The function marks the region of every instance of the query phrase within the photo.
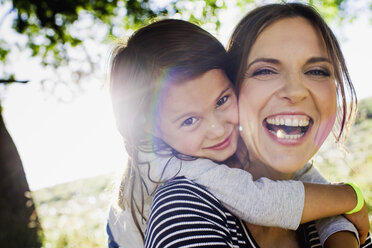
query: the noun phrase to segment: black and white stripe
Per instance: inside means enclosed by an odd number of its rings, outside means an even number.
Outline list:
[[[322,248],[322,245],[314,222],[310,222],[304,224],[300,226],[296,232],[297,234],[298,240],[300,244],[300,247],[307,248]]]
[[[226,210],[223,207],[215,197],[202,187],[183,177],[179,177],[170,181],[159,188],[154,197],[150,217],[147,224],[145,243],[145,247],[151,248],[182,247],[246,247],[247,240],[240,222]]]
[[[364,244],[359,247],[362,248],[368,248],[366,247],[371,248],[372,248],[372,242],[370,234],[369,234]]]

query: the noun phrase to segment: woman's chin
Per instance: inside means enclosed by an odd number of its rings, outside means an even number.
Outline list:
[[[300,164],[297,162],[288,162],[284,161],[284,162],[279,161],[279,163],[275,163],[274,165],[271,165],[271,167],[280,173],[281,173],[284,175],[291,175],[293,176],[295,172],[302,168],[306,163],[307,162],[304,162]]]

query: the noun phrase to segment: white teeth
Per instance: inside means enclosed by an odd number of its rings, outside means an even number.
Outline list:
[[[276,132],[275,132],[271,130],[269,131],[274,134],[277,138],[282,139],[286,139],[295,140],[301,138],[304,134],[305,133],[290,135],[291,134],[286,134],[283,130],[279,130]]]
[[[282,130],[281,129],[276,132],[277,133],[274,132],[277,137],[280,138],[285,138],[283,137],[287,134]]]
[[[309,120],[307,119],[298,119],[282,118],[276,117],[278,118],[267,118],[266,121],[268,124],[275,125],[281,125],[297,127],[298,126],[308,126],[309,124]]]
[[[299,126],[299,120],[297,119],[293,119],[292,122],[292,126]]]
[[[307,119],[303,120],[303,124],[302,122],[303,126],[308,126],[309,124],[309,120],[308,121]]]

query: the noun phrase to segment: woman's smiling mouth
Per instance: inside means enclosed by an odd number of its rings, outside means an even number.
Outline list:
[[[313,124],[313,119],[306,115],[281,114],[279,115],[270,116],[264,119],[263,125],[270,135],[270,136],[274,138],[281,143],[290,144],[298,143],[308,132]]]

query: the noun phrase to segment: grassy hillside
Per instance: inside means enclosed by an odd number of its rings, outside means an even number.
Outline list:
[[[86,179],[49,188],[44,189],[34,192],[35,199],[45,234],[44,247],[49,248],[60,248],[64,247],[69,248],[77,247],[82,248],[106,247],[106,236],[105,231],[107,211],[112,195],[112,183],[117,175],[105,175],[89,179]],[[341,149],[330,142],[328,142],[324,145],[318,155],[314,159],[314,163],[329,180],[337,182],[347,181],[350,182],[356,182],[362,188],[370,210],[372,208],[372,120],[368,116],[372,112],[369,106],[372,106],[372,98],[362,102],[361,107],[366,106],[363,116],[359,116],[357,124],[354,126],[348,141],[342,149],[348,150],[348,154],[339,150]],[[369,218],[372,222],[372,211]]]
[[[314,163],[317,167],[328,180],[335,182],[352,182],[357,183],[362,190],[368,206],[370,210],[372,210],[372,124],[372,119],[368,119],[353,127],[352,135],[349,138],[345,145],[341,147],[333,144],[329,142],[324,145],[319,153],[314,159]],[[370,211],[370,222],[372,222],[372,212]],[[370,229],[372,232],[372,224]]]
[[[33,193],[36,203],[39,216],[41,220],[44,233],[44,248],[84,248],[107,247],[106,242],[107,238],[105,232],[107,213],[108,206],[113,195],[112,184],[114,181],[114,175],[104,175],[93,178],[84,179],[77,181],[39,190]]]

